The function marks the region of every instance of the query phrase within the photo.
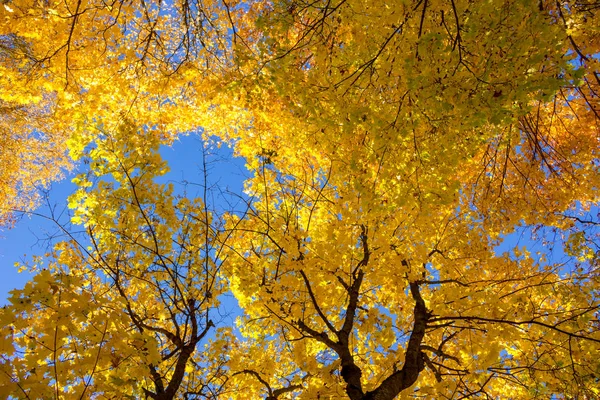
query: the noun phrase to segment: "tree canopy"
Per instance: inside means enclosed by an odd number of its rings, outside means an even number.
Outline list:
[[[0,103],[2,154],[11,164],[3,178],[2,215],[30,206],[35,186],[57,178],[70,159],[84,166],[68,204],[79,233],[63,225],[67,238],[28,266],[36,275],[23,289],[13,291],[1,314],[0,394],[9,398],[294,399],[332,399],[595,398],[600,396],[600,239],[598,209],[600,129],[600,5],[592,1],[495,0],[488,3],[458,0],[362,1],[112,1],[80,0],[50,1],[8,0],[0,11],[0,61],[3,91]],[[188,196],[161,180],[169,168],[158,150],[181,135],[198,129],[206,142],[231,146],[236,156],[244,157],[249,175],[238,198],[244,207],[223,211],[208,202],[206,173],[199,197]],[[224,296],[234,296],[240,308],[235,323],[222,316]],[[517,246],[508,239],[516,234],[527,238]]]

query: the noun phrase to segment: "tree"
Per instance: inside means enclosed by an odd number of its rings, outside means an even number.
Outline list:
[[[14,210],[31,211],[38,203],[40,189],[46,188],[50,182],[61,177],[63,171],[69,168],[70,162],[66,153],[66,136],[64,132],[51,131],[52,120],[47,107],[50,101],[43,93],[27,82],[15,85],[15,81],[23,81],[22,77],[15,79],[15,75],[24,74],[32,63],[31,51],[27,43],[16,35],[0,35],[0,85],[11,90],[3,90],[0,96],[0,160],[2,166],[0,173],[0,226],[10,226],[14,221]]]
[[[219,254],[210,214],[201,199],[191,200],[174,194],[172,186],[153,182],[167,171],[167,167],[157,154],[159,142],[154,132],[138,130],[129,123],[112,135],[101,134],[87,154],[87,160],[93,167],[93,173],[75,178],[81,188],[71,196],[70,205],[76,210],[72,220],[83,225],[86,235],[82,238],[72,235],[70,240],[58,243],[51,254],[47,254],[40,264],[29,267],[38,272],[34,279],[9,299],[13,307],[3,310],[2,319],[9,328],[3,333],[13,339],[5,345],[2,366],[2,395],[30,398],[94,397],[100,395],[133,398],[172,399],[176,393],[200,395],[215,390],[212,380],[219,376],[219,367],[199,369],[204,360],[198,349],[206,335],[215,325],[212,319],[223,285],[217,275],[220,263],[216,258]]]
[[[127,1],[106,2],[93,0],[53,1],[7,0],[0,7],[0,84],[4,89],[0,95],[0,142],[2,146],[0,181],[3,193],[0,200],[0,223],[7,223],[14,210],[30,211],[37,203],[40,188],[61,177],[61,172],[70,166],[69,151],[75,159],[88,141],[93,141],[95,128],[100,122],[106,131],[116,130],[127,120],[136,120],[159,129],[165,142],[172,140],[181,132],[197,129],[202,120],[215,121],[215,114],[207,115],[213,101],[211,92],[215,84],[222,85],[222,72],[230,63],[231,56],[225,33],[231,26],[231,18],[242,13],[240,6],[233,3],[184,1],[178,2],[144,2],[137,5]]]
[[[597,398],[598,366],[592,356],[598,349],[597,218],[583,217],[597,201],[598,82],[596,33],[590,27],[597,18],[594,4],[529,2],[494,4],[494,12],[480,4],[423,1],[403,4],[390,11],[383,4],[348,2],[275,7],[262,28],[267,38],[264,52],[272,57],[262,65],[261,90],[246,103],[272,112],[257,113],[253,124],[259,131],[249,138],[241,131],[238,150],[250,160],[256,174],[250,185],[254,196],[245,219],[232,218],[236,225],[233,266],[224,270],[239,281],[232,287],[256,329],[283,338],[307,359],[318,360],[310,366],[294,352],[302,376],[307,376],[303,396],[392,399],[399,395],[450,398],[481,396],[506,398],[563,396]],[[557,245],[544,235],[563,235],[583,245],[569,262],[544,259],[547,250],[514,249],[510,254],[497,255],[494,248],[517,229],[533,232],[551,247]]]
[[[91,387],[89,392],[173,397],[390,399],[397,398],[598,398],[600,333],[598,208],[598,24],[596,3],[527,1],[476,3],[463,1],[365,2],[343,0],[338,2],[213,3],[217,25],[225,27],[204,41],[224,37],[233,50],[213,53],[219,67],[203,58],[175,58],[130,81],[144,86],[139,112],[128,114],[140,127],[139,136],[107,129],[90,156],[90,171],[101,176],[110,172],[118,184],[102,183],[73,197],[76,221],[85,225],[92,245],[87,262],[58,262],[106,281],[103,295],[120,320],[120,331],[132,332],[128,347],[110,353],[136,363],[129,373],[141,378],[124,390],[100,385],[102,374],[89,366],[69,378],[49,369],[41,388]],[[195,209],[150,180],[165,169],[152,149],[191,116],[245,157],[252,176],[246,183],[245,209],[216,216],[201,203]],[[206,349],[207,360],[194,361],[202,334],[176,338],[180,319],[202,319],[208,329],[207,315],[225,291],[233,292],[242,310],[237,327],[223,325]],[[47,310],[36,313],[4,310],[3,319],[23,330],[15,334],[18,352],[32,336],[48,335]],[[154,93],[150,75],[169,81],[159,93],[182,116],[163,126],[142,107]],[[29,364],[41,357],[15,355],[3,361],[13,385],[29,384]],[[186,274],[199,274],[179,295],[177,270],[187,263],[171,263],[193,245]],[[74,154],[83,152],[97,133],[81,128],[70,143]],[[190,95],[170,98],[192,80],[191,65],[208,74]],[[501,255],[497,247],[517,232],[530,237],[525,246],[514,246]],[[137,335],[145,332],[149,353],[133,356]],[[167,364],[172,356],[189,367],[181,377]],[[60,355],[41,363],[49,368],[62,362],[85,363]],[[125,166],[140,157],[151,160],[132,175]],[[106,355],[104,375],[122,374]],[[205,307],[190,313],[187,292]],[[106,119],[82,114],[86,127]],[[205,235],[173,239],[189,228]],[[143,308],[131,308],[137,296],[148,296]],[[17,294],[12,309],[20,311],[19,301],[31,297]],[[152,284],[141,288],[135,284],[144,278]],[[109,349],[100,341],[89,348]],[[189,343],[190,357],[179,343]],[[137,46],[133,38],[123,46]]]

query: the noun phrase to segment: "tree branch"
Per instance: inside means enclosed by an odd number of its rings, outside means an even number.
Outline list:
[[[409,286],[411,294],[416,303],[414,309],[414,324],[405,353],[405,359],[404,364],[401,370],[397,371],[384,380],[376,389],[366,394],[363,400],[392,400],[401,392],[414,384],[425,365],[425,360],[421,351],[421,344],[425,335],[428,322],[431,316],[419,291],[419,286],[417,282],[411,282]]]

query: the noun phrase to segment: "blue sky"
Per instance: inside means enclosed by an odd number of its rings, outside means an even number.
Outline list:
[[[23,216],[13,229],[0,231],[0,305],[6,304],[6,298],[11,290],[22,287],[31,276],[26,272],[18,273],[14,263],[30,261],[34,255],[41,256],[51,248],[52,243],[64,239],[58,226],[47,218],[53,214],[61,221],[68,222],[67,198],[77,188],[71,181],[76,171],[60,182],[53,184],[41,206],[35,211],[35,215]],[[170,172],[163,178],[176,184],[176,188],[186,188],[188,195],[195,197],[201,195],[203,180],[203,143],[197,134],[183,135],[171,146],[161,148],[161,154],[169,164]],[[231,148],[210,146],[204,150],[207,155],[206,162],[208,173],[208,185],[212,190],[209,196],[212,207],[227,209],[233,206],[225,197],[227,192],[241,193],[243,182],[248,173],[244,166],[244,160],[233,157]]]

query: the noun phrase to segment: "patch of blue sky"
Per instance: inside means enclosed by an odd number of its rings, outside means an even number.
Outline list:
[[[522,251],[527,250],[535,259],[541,268],[548,266],[560,266],[559,271],[563,274],[572,273],[574,269],[586,263],[594,263],[594,258],[586,260],[581,259],[582,252],[587,251],[597,255],[600,251],[600,209],[596,204],[586,207],[577,202],[571,209],[561,214],[563,218],[571,222],[572,226],[569,230],[565,230],[541,224],[530,225],[524,224],[517,226],[513,232],[502,236],[500,242],[494,249],[497,255],[506,255],[515,260],[522,256]],[[572,243],[573,235],[580,235],[582,238],[580,247],[574,249]],[[588,246],[582,250],[581,246]]]

